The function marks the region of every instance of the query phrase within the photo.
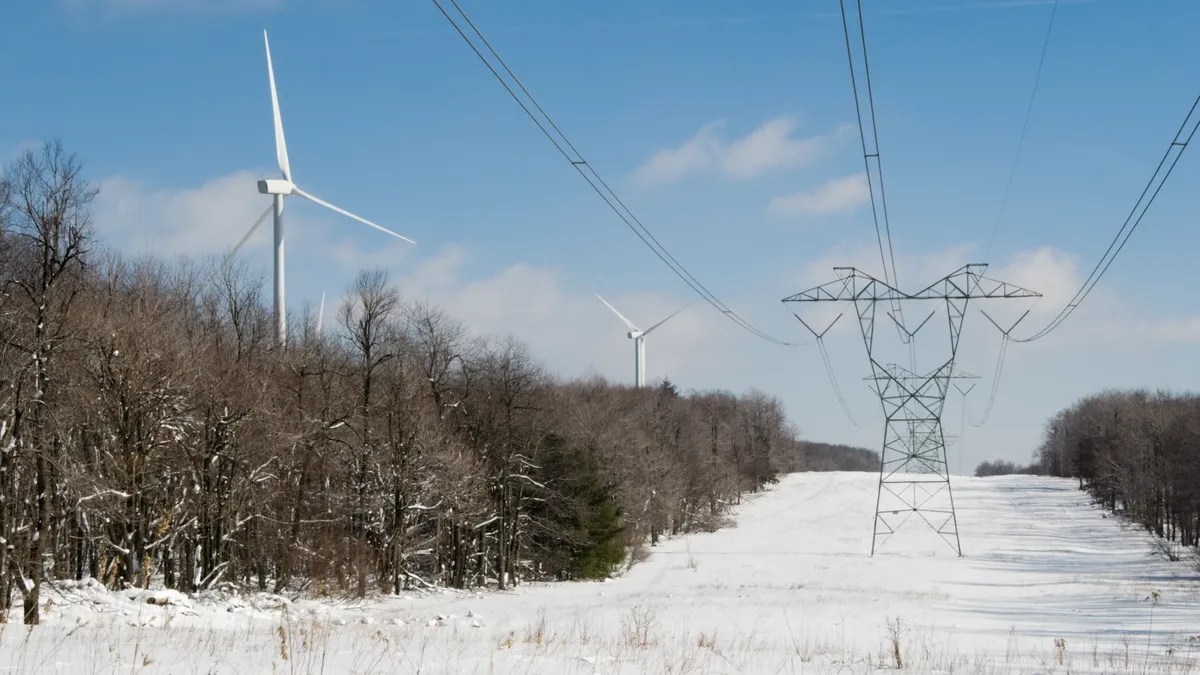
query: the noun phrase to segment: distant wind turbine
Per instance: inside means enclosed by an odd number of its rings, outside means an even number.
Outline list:
[[[628,337],[634,340],[635,354],[635,386],[640,388],[645,386],[645,339],[649,334],[691,305],[686,305],[644,331],[640,330],[602,297],[597,293],[596,295],[630,330]]]
[[[274,310],[277,329],[277,344],[282,347],[286,346],[287,340],[286,308],[284,285],[284,238],[283,215],[284,197],[291,195],[299,196],[400,239],[415,244],[412,240],[307,193],[293,183],[284,135],[267,34],[264,29],[264,36],[274,120],[275,139],[278,164],[283,180],[275,179],[259,180],[257,185],[260,193],[273,195],[273,203],[258,219],[225,259],[226,264],[235,255],[262,223],[268,214],[274,212]]]

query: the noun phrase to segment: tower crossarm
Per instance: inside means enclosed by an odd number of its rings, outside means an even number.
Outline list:
[[[941,368],[922,375],[919,375],[908,369],[893,363],[890,363],[879,367],[880,372],[861,378],[865,381],[888,381],[892,380],[909,381],[923,381],[939,375],[949,379],[981,379],[978,376],[956,368],[952,369],[949,374],[942,374]]]
[[[987,264],[969,264],[938,280],[918,292],[906,296],[906,299],[945,300],[971,300],[997,298],[1039,298],[1041,294],[1011,283],[997,280],[984,276]]]
[[[853,267],[835,267],[834,271],[838,275],[838,279],[784,298],[783,302],[862,301],[879,302],[905,299],[905,294],[889,284]]]
[[[914,293],[906,293],[854,267],[835,267],[838,279],[784,298],[782,302],[829,302],[833,301],[872,302],[904,300],[968,300],[1002,298],[1038,298],[1042,295],[1012,283],[994,279],[984,276],[987,264],[968,264]]]

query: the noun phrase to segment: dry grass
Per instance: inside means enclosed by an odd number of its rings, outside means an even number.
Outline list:
[[[597,672],[693,674],[730,673],[931,673],[986,675],[1015,672],[1074,673],[1163,673],[1193,675],[1198,655],[1192,644],[1148,652],[1126,640],[1021,640],[1013,632],[1006,647],[993,652],[963,652],[933,635],[918,634],[898,616],[886,620],[879,630],[876,650],[852,649],[833,626],[794,630],[773,637],[756,631],[698,630],[665,626],[650,608],[634,607],[614,630],[576,618],[557,627],[543,614],[521,628],[472,628],[467,624],[386,626],[346,625],[282,616],[277,620],[250,619],[235,627],[130,624],[129,620],[81,625],[45,625],[33,630],[15,626],[0,628],[0,670],[11,673],[213,673],[286,673],[290,675],[381,675],[385,673],[592,673]]]

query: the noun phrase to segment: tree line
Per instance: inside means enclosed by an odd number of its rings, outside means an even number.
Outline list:
[[[1046,424],[1043,441],[1035,456],[1035,463],[1048,475],[1077,478],[1080,487],[1111,512],[1121,514],[1162,538],[1191,548],[1200,544],[1200,396],[1135,390],[1131,391],[1107,391],[1085,398],[1054,416]]]
[[[263,280],[235,261],[123,257],[98,245],[89,210],[98,190],[82,176],[82,163],[55,141],[19,156],[0,175],[0,593],[0,615],[7,618],[17,597],[24,622],[38,623],[41,588],[50,579],[96,577],[111,588],[155,582],[190,593],[226,581],[270,590],[357,594],[427,586],[495,585],[502,589],[526,580],[597,578],[613,573],[641,545],[671,534],[717,527],[731,505],[803,464],[804,449],[778,400],[756,390],[739,396],[723,391],[681,393],[670,382],[639,390],[592,378],[561,382],[546,371],[523,344],[511,337],[477,336],[433,304],[406,300],[382,271],[361,272],[325,327],[309,309],[295,317],[287,349],[276,348]]]
[[[1020,465],[1008,460],[995,460],[993,461],[984,461],[977,465],[974,475],[977,477],[985,477],[1003,475],[1041,475],[1043,472],[1042,468],[1036,463],[1032,463],[1028,465]]]
[[[979,476],[1012,473],[1026,473],[1078,479],[1079,488],[1088,492],[1096,503],[1155,534],[1167,555],[1178,557],[1173,546],[1200,547],[1200,395],[1138,390],[1123,391],[1109,390],[1082,399],[1051,417],[1045,424],[1043,437],[1030,465],[1022,467],[1003,461],[981,463],[975,474]]]
[[[842,444],[833,444],[801,440],[799,443],[803,451],[801,466],[797,466],[794,470],[814,471],[838,471],[875,472],[880,470],[880,457],[878,452],[864,448],[849,446]]]

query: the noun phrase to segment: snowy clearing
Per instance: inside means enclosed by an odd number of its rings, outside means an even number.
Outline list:
[[[1070,480],[1025,476],[954,480],[965,558],[957,558],[923,523],[911,521],[874,559],[869,556],[876,474],[810,473],[787,476],[769,491],[749,498],[738,510],[736,527],[669,540],[623,577],[606,582],[524,586],[512,592],[432,592],[349,603],[286,600],[265,594],[237,598],[220,591],[189,598],[170,592],[143,592],[109,593],[93,582],[67,583],[52,591],[44,625],[32,631],[14,623],[0,628],[0,667],[8,672],[137,673],[838,673],[895,670],[897,648],[903,671],[928,673],[1191,672],[1199,655],[1192,635],[1200,633],[1200,584],[1192,566],[1152,557],[1149,536],[1102,514]]]

